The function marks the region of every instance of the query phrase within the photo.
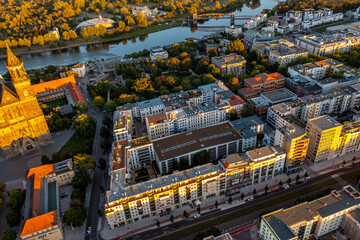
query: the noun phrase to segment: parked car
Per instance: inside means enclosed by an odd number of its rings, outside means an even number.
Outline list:
[[[60,198],[67,198],[68,194],[66,191],[65,193],[61,193],[60,196]]]
[[[297,185],[296,183],[292,183],[291,185],[290,183],[290,187],[293,187]]]
[[[288,189],[289,187],[289,185],[285,185],[284,188],[284,189]]]
[[[91,227],[88,227],[87,232],[89,235],[91,232]]]
[[[201,217],[201,214],[198,214],[194,216],[195,219]]]

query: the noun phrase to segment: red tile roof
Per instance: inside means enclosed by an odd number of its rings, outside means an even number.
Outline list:
[[[20,236],[20,237],[24,237],[31,234],[57,225],[57,213],[55,209],[54,211],[41,215],[26,220]]]
[[[81,102],[86,103],[85,99],[78,85],[77,84],[75,79],[73,75],[68,77],[50,81],[44,82],[37,84],[31,86],[33,90],[36,95],[45,92],[61,88],[66,88],[68,89],[73,100],[76,106],[79,102]]]
[[[278,73],[273,73],[269,74],[265,73],[261,73],[252,78],[248,78],[244,80],[246,82],[251,85],[256,85],[267,82],[271,81],[276,80],[284,79],[285,77],[282,75]]]
[[[232,97],[231,95],[229,102],[230,106],[234,106],[238,105],[243,104],[246,102],[238,96],[237,95],[233,95]]]

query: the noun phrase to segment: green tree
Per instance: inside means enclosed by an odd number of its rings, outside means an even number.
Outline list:
[[[187,157],[180,159],[180,170],[185,170],[189,168],[190,167],[189,165],[189,161]]]
[[[253,191],[253,195],[256,196],[257,194],[257,190],[255,188]]]
[[[189,215],[186,210],[184,210],[183,215],[184,218],[188,218]]]
[[[228,83],[230,90],[231,90],[236,93],[237,91],[240,87],[239,79],[237,77],[233,77],[229,82],[229,85]]]
[[[241,197],[240,195],[241,199],[242,200],[243,200],[245,196],[244,193],[241,193]]]
[[[254,107],[249,103],[245,103],[241,112],[242,117],[244,118],[254,115]]]
[[[219,204],[217,200],[216,200],[215,204],[216,210],[218,208]]]
[[[104,108],[105,104],[106,103],[104,98],[101,96],[96,96],[93,101],[92,106],[96,109],[100,110]]]
[[[12,211],[6,215],[6,219],[9,226],[13,227],[15,226],[19,226],[20,224],[21,219],[21,215],[16,211]]]
[[[304,177],[304,179],[308,178],[308,176],[309,176],[307,172],[305,172]]]
[[[74,125],[74,129],[76,129],[82,135],[86,136],[90,126],[91,122],[90,123],[90,118],[85,114],[80,114],[75,120]]]
[[[23,192],[19,189],[11,189],[8,194],[9,194],[9,199],[7,205],[8,207],[12,207],[16,209],[20,209],[23,204],[25,200],[25,196],[24,192]]]
[[[197,209],[198,214],[200,214],[201,210],[200,206],[198,206]]]
[[[111,100],[107,102],[106,102],[103,108],[105,108],[103,109],[109,112],[114,112],[116,107],[116,102],[112,100]]]
[[[173,171],[181,170],[180,169],[180,168],[178,160],[174,158],[173,161]]]
[[[96,158],[89,154],[79,153],[74,156],[73,157],[73,163],[81,169],[82,169],[86,170],[90,168],[90,169],[94,169],[96,165]]]
[[[174,221],[174,216],[172,215],[171,214],[170,219],[171,223],[175,222]]]
[[[105,150],[107,151],[109,150],[111,146],[111,141],[110,143],[109,139],[103,138],[102,139],[100,143],[100,147]]]
[[[5,229],[5,230],[2,234],[1,236],[2,240],[16,240],[17,236],[16,232],[11,230],[12,229]]]
[[[85,192],[79,189],[74,189],[71,194],[71,198],[72,200],[75,199],[79,199],[83,201],[85,200]]]
[[[107,115],[105,115],[103,121],[102,120],[103,125],[104,125],[109,128],[110,128],[110,127],[112,124],[112,119]]]
[[[105,170],[107,166],[107,162],[104,158],[100,158],[98,162],[99,162],[99,167],[101,170]]]
[[[296,181],[297,185],[300,179],[299,173],[296,177]]]
[[[102,126],[100,130],[100,136],[103,138],[110,138],[111,135],[110,132],[106,126]]]
[[[233,198],[232,200],[232,196],[229,196],[228,200],[229,204],[232,204]]]
[[[291,178],[289,177],[287,181],[288,184],[292,183],[291,182]]]
[[[82,102],[78,102],[78,104],[76,106],[76,110],[80,111],[81,112],[86,112],[88,110],[88,106],[87,104]]]
[[[51,162],[50,158],[45,155],[42,155],[41,159],[42,165],[48,164],[52,163]]]
[[[84,208],[79,206],[74,206],[65,211],[64,216],[63,218],[66,225],[74,227],[79,227],[83,225],[83,223],[87,216],[86,212]]]
[[[265,189],[264,187],[265,193],[266,194],[267,194],[269,189],[268,185],[266,183]]]
[[[280,180],[278,184],[281,188],[283,186],[283,182]]]
[[[72,181],[72,186],[81,190],[85,190],[88,185],[91,181],[89,174],[85,171],[82,170],[82,171],[77,172],[74,177]]]

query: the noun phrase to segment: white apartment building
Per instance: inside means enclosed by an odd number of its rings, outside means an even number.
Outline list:
[[[86,73],[86,65],[83,63],[80,63],[76,64],[70,69],[78,75],[78,77],[82,78],[85,77]]]
[[[268,108],[267,117],[267,121],[274,129],[280,128],[288,124],[288,120],[285,119],[285,117],[289,116],[291,113],[291,108],[289,104],[284,103],[280,103],[272,106]]]
[[[142,137],[135,139],[134,139],[128,142],[128,146],[126,148],[126,155],[127,161],[130,165],[131,170],[132,169],[144,166],[148,163],[154,160],[155,160],[154,155],[154,150],[153,145],[150,140],[148,136],[144,136],[146,137]]]
[[[152,47],[150,50],[150,57],[151,61],[156,61],[158,59],[167,59],[169,57],[168,52],[163,48],[158,46],[156,47]]]
[[[130,115],[126,115],[126,112],[122,112],[116,111],[114,112],[113,123],[113,136],[115,141],[126,140],[131,140],[132,131],[132,127],[131,120],[132,119],[131,115],[131,111],[129,111]]]
[[[260,238],[264,240],[285,240],[308,239],[313,235],[317,239],[325,234],[333,232],[343,225],[346,220],[346,214],[359,208],[360,204],[360,193],[352,186],[349,185],[344,187],[339,191],[334,190],[328,195],[310,202],[305,202],[287,209],[280,209],[271,213],[262,216],[260,226]]]

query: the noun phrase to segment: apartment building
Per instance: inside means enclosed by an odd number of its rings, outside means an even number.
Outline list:
[[[162,138],[152,141],[155,153],[155,159],[161,173],[162,174],[166,174],[173,171],[173,162],[175,158],[179,162],[186,160],[189,166],[193,166],[198,164],[196,161],[196,157],[199,152],[206,149],[209,153],[210,161],[221,158],[233,153],[239,152],[241,149],[241,142],[242,142],[240,134],[235,130],[229,122],[224,122],[204,128],[177,134]]]
[[[242,138],[242,142],[241,151],[244,152],[248,150],[249,149],[255,148],[257,143],[257,137],[258,133],[262,132],[264,128],[264,124],[261,120],[261,119],[256,116],[253,116],[249,117],[235,120],[230,122],[230,123],[240,134]]]
[[[313,163],[317,163],[329,160],[336,156],[335,153],[337,149],[343,126],[338,122],[329,116],[327,115],[314,118],[307,121],[306,130],[309,140],[309,145],[307,155],[307,159],[313,162]]]
[[[155,160],[154,151],[153,145],[149,137],[150,136],[145,136],[128,141],[128,144],[126,148],[126,156],[128,160],[127,160],[130,164],[131,169],[140,167],[144,166],[148,163]]]
[[[285,82],[286,78],[280,74],[278,73],[266,74],[268,73],[263,73],[255,76],[255,77],[244,79],[244,85],[251,88],[256,92],[259,94],[263,92],[266,92],[282,88],[286,87],[285,86]]]
[[[288,122],[286,118],[288,116],[291,114],[291,108],[289,104],[284,103],[280,103],[272,106],[268,108],[267,115],[267,121],[272,127],[276,129],[281,128],[286,125],[288,124]]]
[[[145,121],[146,117],[157,115],[165,112],[165,106],[163,102],[162,102],[160,98],[154,98],[156,99],[152,99],[140,102],[137,103],[138,110],[140,117],[142,121]]]
[[[309,80],[299,75],[297,75],[292,77],[286,78],[286,88],[287,88],[294,93],[299,97],[302,97],[308,95],[317,95],[322,93],[322,89],[316,82],[312,81]]]
[[[21,222],[19,239],[39,239],[60,240],[64,239],[63,228],[62,222],[60,216],[59,201],[59,192],[58,187],[72,182],[74,175],[74,171],[71,159],[52,164],[49,164],[29,169],[27,172],[25,180],[26,182],[26,194],[24,214],[24,220]]]
[[[306,157],[309,144],[309,139],[307,136],[307,132],[302,128],[295,124],[288,123],[280,128],[276,129],[274,145],[279,146],[286,152],[285,168],[288,174],[298,171],[300,167],[304,164]]]
[[[290,104],[291,108],[291,113],[302,121],[306,122],[309,119],[321,116],[327,114],[334,114],[339,115],[349,110],[350,108],[353,97],[357,97],[352,92],[345,88],[341,89],[338,89],[325,93],[318,95],[310,96],[312,95],[302,97]]]
[[[126,115],[126,113],[124,112],[115,111],[114,113],[113,122],[113,133],[114,139],[115,141],[126,140],[131,140],[132,136],[131,111],[127,113],[131,115]]]
[[[271,105],[278,104],[278,103],[295,101],[297,99],[297,95],[293,93],[286,88],[282,88],[262,93],[259,96]]]
[[[352,186],[349,185],[344,187],[339,191],[334,190],[328,195],[310,202],[305,202],[286,209],[281,209],[262,216],[260,226],[260,238],[266,240],[283,240],[308,239],[312,236],[318,239],[319,237],[336,230],[341,226],[346,227],[347,215],[348,214],[359,209],[360,203],[360,193]]]
[[[202,200],[213,196],[217,196],[225,192],[225,174],[219,172],[219,168],[210,163],[205,165],[196,167],[180,172],[175,173],[158,178],[152,179],[148,181],[129,186],[124,186],[123,179],[119,172],[113,172],[111,175],[110,190],[106,192],[106,196],[105,213],[107,221],[112,229],[116,226],[120,226],[126,224],[166,212],[182,206],[187,205],[197,200]]]
[[[150,57],[151,61],[156,61],[158,59],[167,59],[169,57],[168,52],[162,47],[158,46],[156,47],[152,47],[150,50]]]
[[[295,41],[295,45],[306,50],[311,54],[315,53],[321,56],[323,56],[329,53],[333,53],[336,51],[345,51],[343,52],[350,51],[351,47],[356,46],[360,44],[360,36],[344,33],[338,33],[340,34],[330,33],[332,34],[314,35],[308,35],[296,38]]]
[[[154,116],[147,117],[145,121],[147,133],[151,140],[171,135],[170,134],[170,125],[168,119],[168,117],[166,113],[162,113]]]
[[[231,53],[231,54],[224,56],[212,57],[211,60],[212,64],[221,71],[222,74],[231,73],[237,76],[241,75],[241,74],[245,73],[246,65],[246,60],[241,56],[234,53]]]
[[[308,56],[309,52],[305,50],[297,47],[292,43],[288,41],[279,41],[275,46],[273,45],[272,44],[271,49],[268,50],[269,58],[269,62],[272,64],[278,63],[281,66],[285,66],[289,64],[293,61],[300,57]]]
[[[360,151],[360,121],[355,121],[357,122],[354,122],[343,125],[341,133],[339,139],[338,146],[336,150],[336,156],[343,156],[352,153]]]

